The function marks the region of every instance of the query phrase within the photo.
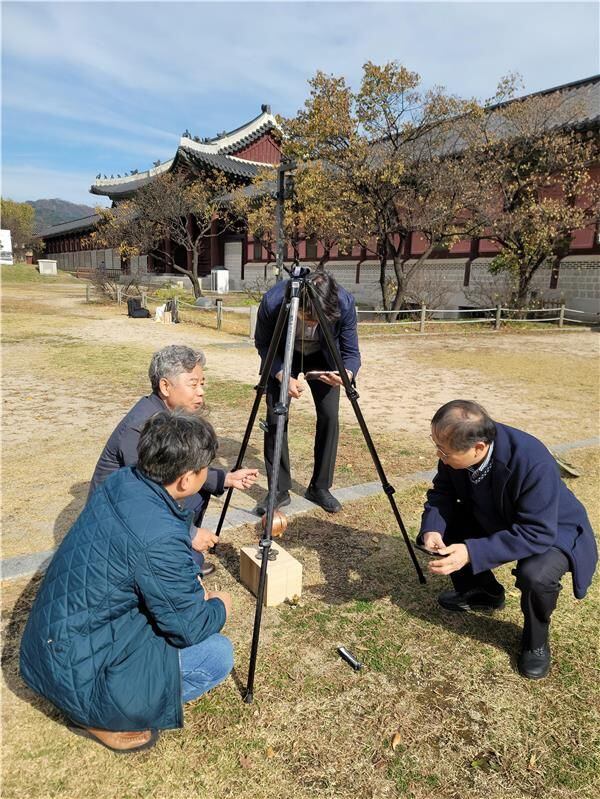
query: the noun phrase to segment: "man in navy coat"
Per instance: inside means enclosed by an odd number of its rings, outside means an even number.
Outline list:
[[[100,456],[91,480],[89,495],[115,470],[136,464],[140,433],[146,421],[156,413],[166,410],[183,410],[194,413],[204,406],[204,368],[206,361],[204,352],[182,345],[168,345],[153,354],[148,372],[153,393],[138,400],[112,432]],[[258,478],[258,471],[254,469],[242,469],[229,473],[217,468],[209,468],[207,477],[200,491],[184,500],[185,507],[192,512],[193,524],[190,531],[194,542],[193,556],[204,578],[215,571],[215,565],[204,561],[203,553],[219,541],[211,531],[201,526],[211,496],[220,496],[226,488],[233,487],[239,490],[248,490]]]
[[[491,571],[502,564],[515,561],[516,586],[520,589],[524,626],[518,665],[521,675],[533,679],[544,678],[550,669],[549,625],[561,588],[560,580],[567,571],[571,571],[574,596],[579,599],[584,597],[591,582],[597,561],[596,541],[584,507],[560,479],[558,467],[552,455],[540,441],[524,432],[493,421],[479,404],[465,400],[454,400],[441,407],[432,418],[431,437],[440,459],[432,488],[428,493],[417,543],[439,556],[428,565],[433,574],[450,575],[455,590],[442,591],[437,600],[448,611],[467,611],[474,608],[499,609],[504,605],[505,591]]]
[[[304,387],[298,379],[298,374],[323,370],[322,376],[308,382],[315,405],[317,418],[315,435],[313,475],[304,496],[330,513],[338,512],[342,507],[329,491],[333,481],[339,432],[339,389],[342,383],[308,296],[303,296],[300,302],[289,391],[289,397],[299,399]],[[355,378],[360,366],[355,305],[353,296],[338,284],[328,272],[318,271],[308,277],[315,289],[343,363],[351,380]],[[261,371],[269,348],[281,306],[288,296],[289,281],[282,281],[273,286],[263,297],[258,311],[255,335],[255,345],[261,357]],[[267,416],[267,429],[264,439],[264,455],[269,482],[273,463],[277,417],[273,410],[279,399],[286,335],[282,335],[266,388]],[[286,423],[275,507],[281,507],[290,503],[291,478]],[[255,508],[258,514],[263,515],[266,509],[266,499]]]

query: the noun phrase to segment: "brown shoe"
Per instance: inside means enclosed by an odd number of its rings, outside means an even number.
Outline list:
[[[75,724],[71,724],[69,729],[76,734],[90,739],[117,753],[121,753],[125,754],[149,749],[155,745],[158,739],[159,731],[152,730],[120,732],[116,732],[79,726]]]

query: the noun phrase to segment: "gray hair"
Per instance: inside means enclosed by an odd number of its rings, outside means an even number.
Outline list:
[[[198,365],[205,367],[206,358],[203,352],[183,345],[169,345],[154,353],[151,360],[148,373],[153,391],[158,391],[161,378],[172,380],[184,372],[190,372]]]

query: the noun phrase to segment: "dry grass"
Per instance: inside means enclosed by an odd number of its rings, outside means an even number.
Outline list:
[[[514,665],[520,622],[519,600],[508,565],[499,571],[508,591],[507,608],[496,614],[446,615],[434,601],[441,584],[432,579],[424,588],[417,583],[384,497],[349,505],[334,521],[322,513],[292,520],[283,545],[303,562],[305,592],[299,607],[284,606],[265,610],[254,705],[243,704],[234,678],[186,708],[186,729],[163,734],[156,750],[137,757],[119,758],[69,733],[59,714],[24,688],[16,675],[16,644],[37,582],[10,584],[4,598],[9,628],[5,638],[4,674],[12,691],[6,693],[4,711],[5,782],[3,795],[37,797],[184,797],[190,795],[251,799],[327,797],[455,797],[475,799],[595,797],[597,793],[597,614],[599,602],[597,587],[583,603],[574,601],[567,577],[552,631],[555,662],[550,678],[535,684],[518,677]],[[238,547],[253,540],[254,530],[244,527],[223,544],[216,585],[234,593],[236,614],[227,632],[236,644],[238,681],[245,681],[254,601],[238,582]],[[579,451],[576,460],[587,476],[571,483],[599,523],[597,485],[598,451]],[[411,529],[417,524],[424,485],[399,493],[400,506]],[[361,673],[353,673],[337,656],[334,648],[342,642],[367,664]],[[399,744],[394,751],[390,743],[397,732]]]
[[[17,644],[40,578],[3,584],[4,770],[3,796],[124,799],[136,797],[270,799],[435,797],[439,799],[591,799],[598,795],[598,587],[582,602],[574,601],[567,577],[552,631],[555,662],[549,679],[533,684],[516,675],[514,661],[520,626],[519,598],[508,565],[499,571],[509,591],[507,606],[501,613],[448,616],[434,600],[442,582],[418,585],[384,496],[349,505],[334,519],[318,512],[291,520],[283,545],[304,565],[304,595],[299,607],[284,606],[265,610],[253,706],[243,704],[234,678],[186,709],[186,729],[163,734],[155,751],[122,759],[69,733],[60,714],[25,688],[17,673]],[[197,329],[122,322],[114,306],[85,306],[83,289],[44,285],[4,287],[4,455],[4,556],[49,549],[59,541],[80,511],[98,453],[117,420],[147,388],[145,373],[150,353],[171,339],[195,343]],[[489,391],[506,403],[525,397],[540,413],[522,425],[548,434],[551,441],[597,434],[595,345],[575,356],[565,335],[550,358],[544,346],[520,346],[519,339],[414,340],[403,354],[404,384],[416,381],[420,370],[475,387],[484,377]],[[209,357],[208,398],[221,441],[220,462],[233,462],[252,401],[251,371],[242,369],[251,351],[224,348],[236,339],[201,332]],[[236,680],[245,681],[255,600],[239,583],[239,547],[254,540],[255,530],[247,526],[226,537],[218,553],[222,564],[210,585],[233,592],[235,613],[227,631],[236,645]],[[408,473],[434,465],[424,429],[391,430],[376,404],[372,433],[392,484]],[[377,479],[360,434],[344,412],[336,476],[337,486]],[[312,408],[295,407],[289,433],[297,491],[308,482],[312,460]],[[585,476],[569,483],[588,508],[595,528],[599,529],[598,450],[579,450],[568,455]],[[398,502],[410,531],[416,531],[425,484],[398,491]],[[362,395],[369,401],[369,380],[380,381],[384,365],[366,345]],[[367,666],[354,674],[335,654],[340,642],[356,652]],[[247,464],[262,466],[262,436],[253,432]],[[400,407],[405,398],[402,387],[390,401]],[[415,396],[429,402],[424,381]]]

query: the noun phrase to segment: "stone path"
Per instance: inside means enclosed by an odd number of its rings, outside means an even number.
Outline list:
[[[0,580],[15,579],[31,575],[46,569],[55,551],[55,549],[28,555],[23,555],[0,560]],[[338,489],[332,493],[342,504],[372,496],[382,492],[381,482],[370,482]],[[247,524],[257,523],[258,517],[250,511],[230,506],[223,530],[232,529]],[[551,446],[551,450],[558,454],[581,448],[600,446],[600,437],[595,437]],[[316,505],[301,497],[292,494],[292,503],[284,509],[288,517],[313,510]],[[412,483],[432,480],[435,470],[411,473],[402,478],[395,487],[402,488]],[[203,523],[208,529],[216,529],[220,514],[207,514]]]

